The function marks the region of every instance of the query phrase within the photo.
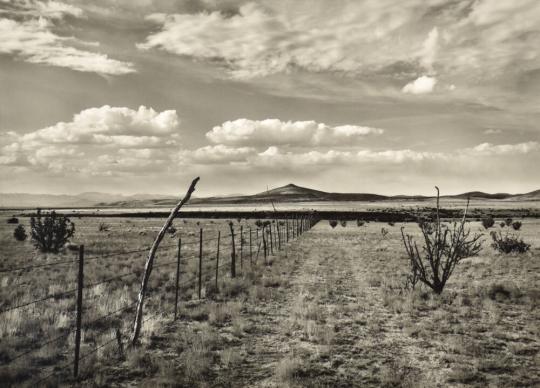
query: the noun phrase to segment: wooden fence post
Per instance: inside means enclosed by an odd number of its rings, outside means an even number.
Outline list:
[[[78,376],[79,368],[81,333],[82,312],[83,292],[84,266],[84,245],[80,245],[79,250],[78,282],[77,297],[76,325],[75,342],[74,367],[74,377],[77,378]]]
[[[215,273],[215,284],[216,292],[218,289],[218,280],[219,264],[220,246],[220,231],[218,231],[217,244],[216,262]]]
[[[234,278],[236,277],[236,257],[235,244],[234,227],[232,222],[229,223],[232,241],[231,256],[231,277]]]
[[[286,241],[288,244],[289,240],[289,221],[287,218],[286,223]]]
[[[182,241],[180,237],[178,241],[177,261],[176,276],[175,297],[174,318],[175,321],[177,319],[178,301],[179,287],[180,269],[181,253]]]
[[[250,265],[251,267],[253,263],[252,256],[252,231],[250,226],[249,231],[249,249],[250,261]]]
[[[180,209],[184,204],[188,202],[192,194],[195,190],[195,187],[200,178],[196,177],[191,183],[186,194],[175,207],[171,212],[165,223],[156,238],[149,252],[147,260],[146,259],[145,269],[139,292],[135,316],[133,326],[133,331],[131,341],[132,346],[137,345],[142,324],[142,320],[144,300],[149,280],[152,270],[156,252],[167,231],[172,224]]]
[[[203,230],[204,229],[200,228],[199,249],[199,261],[198,282],[198,298],[201,299],[202,285],[202,270],[203,250]]]
[[[269,234],[270,244],[270,254],[272,255],[274,254],[273,249],[273,242],[272,227],[272,223],[270,222],[268,230]]]
[[[267,248],[266,235],[265,226],[263,226],[262,231],[263,247],[264,255],[265,265],[267,262]]]
[[[278,247],[280,251],[281,249],[281,229],[279,225],[279,221],[280,223],[279,219],[276,224],[277,229],[278,241]]]
[[[240,267],[242,274],[243,272],[243,245],[244,241],[243,236],[243,227],[241,224],[240,229]]]

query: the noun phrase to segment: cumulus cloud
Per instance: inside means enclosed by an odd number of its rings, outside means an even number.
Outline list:
[[[214,143],[233,145],[261,146],[268,145],[315,146],[349,145],[360,142],[367,135],[379,135],[383,133],[383,129],[352,125],[331,126],[313,121],[282,121],[278,119],[255,120],[243,119],[238,119],[233,121],[228,121],[214,128],[206,134],[207,138]]]
[[[427,94],[432,92],[438,80],[434,77],[426,76],[421,76],[415,80],[405,85],[402,90],[404,93],[415,94]]]
[[[93,72],[105,75],[121,75],[135,72],[134,64],[113,59],[104,54],[83,50],[73,46],[95,46],[96,42],[87,42],[71,37],[64,37],[56,34],[53,30],[56,19],[61,19],[67,15],[78,17],[83,15],[81,9],[70,5],[54,1],[48,2],[35,2],[15,3],[17,7],[10,12],[3,12],[8,17],[0,17],[0,54],[6,54],[11,55],[26,62],[67,68],[83,72]]]
[[[125,107],[111,107],[107,105],[101,107],[86,109],[75,115],[71,122],[60,122],[54,125],[21,135],[12,132],[8,134],[14,141],[2,148],[0,164],[41,166],[46,168],[54,161],[69,159],[72,166],[83,165],[93,162],[94,158],[117,151],[119,156],[118,160],[123,161],[134,159],[148,159],[152,156],[159,160],[159,154],[149,150],[177,147],[179,136],[178,131],[180,121],[175,110],[166,110],[158,113],[154,109],[141,106],[136,110]],[[81,158],[88,151],[88,160]]]

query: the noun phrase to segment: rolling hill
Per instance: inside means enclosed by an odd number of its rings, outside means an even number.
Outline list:
[[[411,196],[403,195],[389,196],[366,193],[343,193],[327,192],[299,186],[293,183],[252,195],[241,195],[221,196],[202,198],[193,198],[189,203],[202,205],[239,204],[313,202],[331,202],[354,201],[366,202],[385,201],[419,201],[428,200],[434,198],[427,196]],[[178,198],[170,196],[145,194],[127,196],[103,193],[83,193],[78,195],[50,195],[28,194],[0,194],[0,207],[20,207],[24,208],[35,207],[97,207],[136,208],[170,206],[176,204]],[[525,201],[540,201],[540,189],[529,193],[519,194],[498,193],[492,194],[476,191],[441,197],[443,198],[464,200],[468,198],[476,200]]]

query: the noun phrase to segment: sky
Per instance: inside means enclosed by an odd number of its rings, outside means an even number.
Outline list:
[[[536,0],[335,0],[271,0],[261,1],[211,0],[0,0],[0,192],[67,194],[86,192],[182,194],[195,176],[201,176],[196,195],[220,195],[257,192],[290,183],[333,192],[367,192],[385,194],[433,194],[436,184],[445,195],[474,190],[517,193],[540,189],[540,1]]]

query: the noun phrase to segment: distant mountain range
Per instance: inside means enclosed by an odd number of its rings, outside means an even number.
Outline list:
[[[11,208],[61,207],[150,207],[170,206],[176,204],[179,198],[170,196],[146,194],[128,196],[103,193],[90,192],[76,195],[58,195],[22,194],[18,193],[8,194],[0,194],[0,207]],[[298,202],[331,202],[354,201],[420,201],[434,198],[427,196],[408,196],[404,195],[388,196],[365,193],[331,193],[298,186],[294,184],[287,185],[252,195],[237,195],[202,198],[192,198],[190,204],[244,204]],[[506,201],[540,201],[540,189],[524,194],[515,194],[501,193],[491,194],[477,191],[441,197],[451,199],[495,200]]]

